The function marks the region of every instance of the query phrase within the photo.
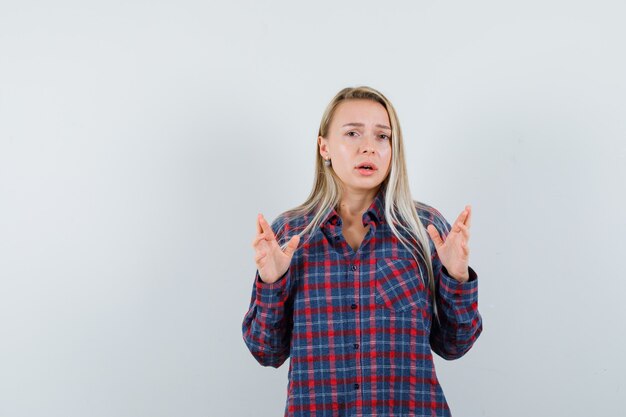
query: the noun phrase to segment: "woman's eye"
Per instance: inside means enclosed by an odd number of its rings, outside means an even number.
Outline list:
[[[382,134],[379,136],[381,139],[385,139],[385,140],[389,139],[389,136],[384,134]]]
[[[346,135],[351,136],[356,136],[356,132],[352,131],[350,131],[346,133],[348,134]]]

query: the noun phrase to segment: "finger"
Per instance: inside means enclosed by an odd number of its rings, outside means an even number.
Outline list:
[[[467,217],[468,213],[468,211],[466,207],[459,215],[456,220],[455,223],[464,223]]]
[[[469,240],[470,234],[469,229],[467,225],[461,223],[461,224],[458,223],[455,225],[457,229],[458,227],[458,231],[462,233],[466,240]]]
[[[262,214],[260,213],[258,213],[257,217],[256,226],[257,234],[261,234],[263,231],[260,222],[260,218],[261,220]]]
[[[260,241],[264,240],[266,239],[266,235],[263,233],[261,233],[254,238],[252,242],[252,247],[256,247]]]
[[[266,236],[266,240],[271,241],[276,241],[276,239],[273,231],[271,227],[262,215],[260,217],[260,224],[262,228],[262,229]]]
[[[429,224],[427,228],[427,231],[434,243],[436,248],[438,248],[444,244],[444,242],[436,228],[431,224]]]
[[[472,225],[471,224],[472,208],[471,205],[468,205],[467,204],[466,209],[468,212],[468,214],[465,220],[465,224],[468,228]]]
[[[297,248],[300,240],[300,236],[299,235],[295,235],[293,236],[292,236],[287,245],[285,249],[284,253],[291,258],[293,254]]]
[[[259,262],[266,256],[266,252],[262,251],[259,251],[255,257],[255,263],[257,263]]]

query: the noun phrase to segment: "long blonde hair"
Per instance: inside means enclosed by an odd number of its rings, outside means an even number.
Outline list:
[[[413,200],[410,191],[406,166],[402,133],[395,109],[386,97],[375,89],[365,86],[345,88],[338,92],[325,109],[320,124],[318,136],[326,137],[335,111],[342,101],[354,99],[367,99],[381,104],[387,111],[391,125],[391,144],[392,148],[389,174],[381,184],[385,189],[385,220],[398,240],[411,252],[418,266],[422,264],[426,266],[429,286],[431,290],[434,313],[438,320],[435,298],[435,285],[428,234],[419,217],[416,208],[422,204]],[[313,215],[312,221],[300,232],[300,236],[309,235],[318,228],[322,220],[328,212],[338,206],[341,198],[341,182],[332,168],[325,166],[316,143],[316,171],[312,191],[304,203],[286,212],[288,217]],[[406,239],[400,231],[407,233],[412,239]],[[418,257],[422,260],[420,264]]]

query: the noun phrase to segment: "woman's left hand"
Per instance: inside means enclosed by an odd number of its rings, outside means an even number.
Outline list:
[[[444,241],[437,230],[432,224],[428,225],[427,230],[435,245],[437,253],[443,265],[447,270],[451,277],[462,283],[468,281],[469,277],[469,248],[468,243],[470,236],[469,230],[471,223],[471,206],[467,205],[464,210],[458,217]]]

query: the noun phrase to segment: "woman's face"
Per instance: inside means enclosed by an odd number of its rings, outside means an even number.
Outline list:
[[[391,158],[391,126],[387,112],[380,103],[365,99],[352,99],[341,102],[336,108],[326,137],[319,136],[318,141],[320,153],[324,159],[331,158],[332,168],[343,183],[346,192],[359,192],[376,190],[387,176],[389,170]],[[363,168],[369,164],[371,169]]]

